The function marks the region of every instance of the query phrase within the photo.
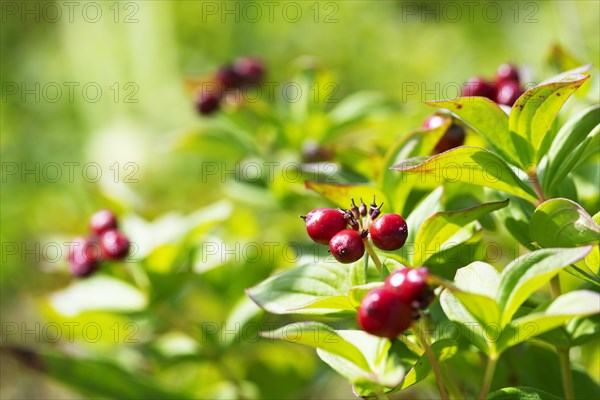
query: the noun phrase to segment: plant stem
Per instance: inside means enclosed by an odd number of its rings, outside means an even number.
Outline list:
[[[485,373],[482,389],[479,398],[481,400],[485,400],[487,396],[495,370],[497,361],[497,355],[493,355],[489,357]]]
[[[539,182],[539,178],[536,172],[534,171],[530,171],[532,172],[528,172],[528,175],[532,184],[534,190],[537,196],[540,203],[544,202],[546,200],[544,195],[543,190]]]
[[[364,241],[365,247],[369,255],[373,260],[379,272],[380,271],[381,273],[382,268],[382,264],[378,256],[375,251],[367,240]]]
[[[440,394],[443,400],[448,400],[448,396],[438,362],[422,331],[420,328],[419,323],[415,323],[414,326],[414,330],[418,339],[426,354],[428,358],[435,376]]]
[[[465,397],[461,392],[450,375],[445,365],[440,365],[440,370],[449,393],[449,398],[459,400]]]
[[[561,376],[565,400],[574,400],[574,393],[572,375],[570,367],[570,358],[569,349],[556,346],[556,350],[558,354],[560,362]],[[554,300],[561,294],[561,288],[559,275],[555,275],[551,280],[550,285],[551,295]]]
[[[564,395],[565,400],[574,400],[574,390],[573,386],[572,375],[570,367],[570,356],[568,348],[556,348],[560,359],[561,375],[563,385]]]

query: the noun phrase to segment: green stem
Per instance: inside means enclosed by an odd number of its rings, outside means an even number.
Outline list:
[[[539,182],[539,178],[536,172],[534,171],[528,171],[528,175],[532,184],[532,186],[538,198],[540,204],[546,200],[544,195],[543,190]]]
[[[558,354],[560,363],[561,377],[565,400],[574,400],[574,393],[572,375],[570,367],[570,358],[569,349],[556,346],[556,350]],[[555,299],[561,294],[561,288],[559,275],[556,275],[551,279],[550,288],[552,298]]]
[[[382,263],[379,258],[377,254],[370,244],[368,240],[369,239],[364,239],[365,247],[369,255],[372,259],[378,270],[379,271],[381,272],[382,268]]]
[[[440,365],[440,369],[443,377],[451,399],[459,400],[465,397],[456,385],[449,372],[445,365]]]
[[[565,400],[572,400],[575,398],[574,394],[574,390],[571,371],[570,366],[570,356],[568,348],[556,348],[560,359],[561,375],[563,386]]]
[[[481,400],[485,400],[489,391],[492,379],[493,379],[497,361],[497,356],[493,355],[489,357],[486,369],[483,383],[481,391],[479,398]]]
[[[424,350],[426,355],[428,358],[437,381],[438,388],[441,396],[442,400],[448,400],[448,396],[438,362],[422,331],[419,326],[419,322],[414,325],[414,330],[419,341]]]

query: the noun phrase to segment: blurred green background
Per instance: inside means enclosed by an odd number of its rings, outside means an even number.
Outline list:
[[[228,260],[219,268],[211,268],[204,258],[190,266],[189,258],[203,235],[229,243],[305,241],[297,215],[323,202],[312,196],[280,195],[273,204],[259,196],[245,203],[252,196],[202,175],[203,162],[236,161],[241,156],[224,144],[209,148],[179,146],[177,139],[185,132],[204,129],[207,122],[195,112],[186,79],[209,76],[216,68],[240,55],[252,54],[263,59],[268,69],[266,81],[277,84],[288,82],[308,55],[325,70],[337,89],[332,98],[337,101],[358,90],[380,91],[398,104],[396,113],[376,129],[391,139],[416,127],[431,110],[422,100],[456,96],[455,87],[473,75],[492,76],[498,64],[511,60],[528,71],[527,81],[538,82],[554,74],[546,59],[552,46],[559,44],[582,62],[600,65],[600,1],[502,1],[450,2],[356,1],[307,1],[283,2],[188,1],[2,2],[1,48],[2,52],[1,152],[2,156],[1,225],[2,258],[1,285],[2,342],[36,348],[56,347],[70,354],[106,360],[128,372],[153,376],[155,382],[206,398],[352,398],[348,385],[324,366],[309,349],[279,343],[236,340],[233,348],[202,330],[204,322],[230,322],[232,310],[244,310],[244,289],[290,263],[280,254],[274,259]],[[138,288],[154,288],[148,299],[127,291],[121,298],[144,303],[130,310],[97,310],[69,316],[52,295],[72,284],[64,261],[48,243],[61,243],[86,232],[89,215],[106,206],[127,217],[125,231],[143,247],[155,237],[160,248],[142,263],[108,266],[107,275],[134,282]],[[79,397],[78,392],[44,377],[3,354],[0,398],[48,398]],[[95,322],[101,326],[104,340],[65,340],[47,344],[48,335],[35,326],[64,321]],[[124,340],[126,328],[134,330],[135,344]],[[116,297],[110,284],[100,297]],[[413,396],[432,397],[426,386]],[[23,338],[23,326],[34,332]],[[203,214],[189,214],[211,205]],[[93,297],[86,287],[80,295]],[[114,341],[115,327],[123,330]],[[155,292],[164,285],[165,296]],[[62,297],[68,303],[78,297]]]

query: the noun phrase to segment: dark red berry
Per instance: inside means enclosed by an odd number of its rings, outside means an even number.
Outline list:
[[[351,263],[357,261],[364,255],[365,249],[363,239],[357,231],[350,229],[344,229],[333,236],[329,243],[329,248],[335,259],[341,263]]]
[[[422,267],[420,268],[405,268],[397,270],[387,277],[385,284],[385,288],[400,297],[405,303],[410,304],[413,308],[418,309],[427,307],[433,298],[433,292],[427,283],[426,279],[429,273],[427,268]]]
[[[513,81],[518,83],[520,79],[519,74],[517,67],[511,64],[506,63],[501,65],[497,68],[496,77],[496,84],[507,81]]]
[[[219,109],[220,105],[220,97],[215,93],[204,92],[206,93],[201,93],[198,97],[196,101],[196,107],[198,111],[203,115],[209,115],[215,113]]]
[[[429,130],[434,129],[444,124],[449,118],[436,113],[435,113],[426,118],[423,122],[422,125],[423,128]]]
[[[263,77],[265,70],[264,66],[261,60],[257,58],[253,57],[239,57],[235,62],[233,67],[235,71],[241,78],[243,84],[256,84],[260,83]]]
[[[308,163],[325,162],[333,160],[333,153],[331,149],[324,147],[320,146],[317,142],[313,141],[308,141],[303,144],[302,150],[302,158],[304,162]]]
[[[463,85],[462,96],[477,96],[486,97],[493,100],[495,97],[495,91],[494,86],[481,77],[472,77]]]
[[[130,243],[126,236],[122,232],[118,230],[108,230],[101,235],[99,239],[100,244],[102,251],[103,256],[108,259],[119,260],[124,258],[127,254],[129,250]]]
[[[413,321],[413,311],[409,304],[405,302],[398,296],[394,293],[384,288],[379,288],[371,291],[365,296],[358,310],[358,322],[361,328],[370,334],[391,339],[396,337],[409,328]]]
[[[99,235],[105,231],[117,228],[117,223],[116,218],[113,212],[105,209],[106,210],[101,210],[93,214],[91,218],[89,223],[91,231],[97,235]]]
[[[438,142],[434,148],[433,154],[438,154],[463,145],[465,140],[465,132],[464,128],[460,125],[452,124],[446,131],[442,137]]]
[[[85,277],[90,275],[97,270],[100,262],[101,254],[99,246],[87,238],[79,237],[74,240],[74,244],[70,249],[68,256],[70,271],[74,276],[81,277]]]
[[[375,246],[382,250],[391,251],[400,249],[404,244],[407,238],[408,232],[406,221],[399,214],[385,214],[374,221],[369,230],[371,238]]]
[[[495,101],[499,104],[507,105],[508,106],[512,106],[516,101],[523,93],[518,82],[512,81],[506,81],[499,84],[497,88],[497,95]]]
[[[227,65],[219,69],[216,74],[215,79],[216,83],[223,87],[225,89],[234,89],[239,88],[242,84],[244,80],[242,76],[231,66]]]
[[[310,211],[304,218],[307,232],[311,239],[317,243],[327,245],[333,236],[347,227],[347,223],[344,217],[344,213],[339,210],[327,208],[321,208]]]

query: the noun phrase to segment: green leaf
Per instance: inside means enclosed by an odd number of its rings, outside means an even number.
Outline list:
[[[407,172],[425,174],[433,177],[433,181],[439,184],[444,181],[461,182],[498,189],[535,202],[536,198],[534,191],[522,181],[504,161],[493,153],[482,148],[462,146],[432,157],[423,162],[418,162],[417,166],[410,160],[395,166],[391,169]]]
[[[412,259],[415,252],[415,239],[420,228],[426,220],[431,214],[441,210],[441,198],[443,191],[443,187],[441,186],[434,190],[422,200],[419,204],[410,214],[406,219],[408,234],[405,244],[398,253],[409,265],[412,265]]]
[[[341,330],[337,332],[341,338],[352,345],[361,352],[368,364],[368,368],[358,368],[358,364],[349,362],[348,359],[326,349],[320,348],[316,350],[319,357],[358,388],[363,396],[375,394],[377,389],[381,392],[389,391],[400,383],[404,377],[405,371],[396,352],[392,351],[392,342],[384,338],[380,338],[358,330]]]
[[[431,370],[431,365],[429,359],[426,354],[422,354],[420,358],[408,372],[401,384],[393,392],[403,390],[421,381],[426,378]],[[441,340],[430,345],[431,349],[440,363],[449,359],[456,355],[459,351],[459,346],[455,340]]]
[[[417,176],[409,176],[390,169],[393,166],[413,157],[424,156],[429,156],[451,123],[450,118],[442,125],[430,130],[418,130],[404,136],[389,149],[384,157],[383,171],[379,185],[384,193],[388,193],[391,208],[394,212],[399,213],[403,210],[407,199],[418,180]]]
[[[331,128],[324,139],[330,141],[338,135],[340,129],[365,119],[377,113],[389,113],[398,107],[390,101],[391,100],[378,92],[368,92],[364,91],[355,93],[346,97],[341,101],[329,112],[328,116],[331,122]]]
[[[356,286],[363,285],[367,283],[367,278],[368,258],[364,257],[364,258],[355,262],[350,265],[350,283],[352,287]]]
[[[591,244],[597,244],[600,240],[600,227],[580,205],[568,199],[559,198],[546,201],[539,205],[532,216],[530,227],[530,237],[543,247],[574,247]]]
[[[491,324],[498,325],[500,314],[499,309],[494,299],[497,292],[500,274],[491,265],[481,262],[474,262],[469,265],[458,270],[455,279],[456,286],[447,285],[440,297],[440,303],[444,312],[449,319],[464,324],[468,332],[468,338],[481,349],[487,352],[491,350],[491,343],[480,333],[481,329],[472,329],[473,324],[484,326]]]
[[[352,305],[357,308],[360,306],[365,295],[370,291],[374,289],[383,287],[383,282],[373,282],[366,284],[352,287],[349,292],[348,297]]]
[[[558,297],[544,310],[540,312],[536,312],[514,320],[505,328],[498,344],[499,351],[502,351],[516,344],[548,331],[564,324],[575,317],[591,315],[600,313],[600,295],[594,292],[585,290],[580,290],[567,293]]]
[[[471,233],[461,236],[461,234],[467,232],[465,228],[468,224],[496,210],[506,207],[509,203],[509,199],[499,202],[486,203],[473,207],[456,211],[446,211],[435,213],[424,222],[419,229],[415,239],[415,253],[413,260],[413,265],[425,265],[427,260],[435,254],[441,251],[457,245],[469,239],[472,235]]]
[[[360,349],[352,343],[348,341],[337,331],[327,325],[316,322],[300,322],[288,325],[273,331],[265,332],[261,333],[261,336],[271,339],[278,339],[287,341],[292,343],[296,343],[323,350],[340,357],[349,362],[355,367],[363,371],[370,371],[370,366]]]
[[[530,164],[537,164],[544,154],[538,154],[542,141],[550,128],[556,116],[566,101],[589,77],[573,70],[559,76],[550,81],[546,81],[539,85],[525,92],[514,104],[509,119],[510,138],[515,144],[521,167],[529,168]]]
[[[54,351],[45,350],[36,351],[20,347],[3,347],[2,351],[10,354],[26,366],[45,374],[69,386],[82,393],[94,398],[100,397],[114,399],[190,399],[194,397],[164,388],[156,384],[156,380],[133,374],[109,362],[91,359],[78,358]]]
[[[501,321],[502,326],[508,324],[516,311],[530,295],[546,283],[563,268],[585,257],[591,250],[590,246],[575,248],[559,248],[538,250],[522,255],[507,266],[500,275],[500,281],[496,298],[502,314]]]
[[[487,396],[487,400],[561,400],[560,398],[555,396],[551,394],[535,388],[525,387],[507,387],[491,393]]]
[[[493,150],[497,153],[508,163],[519,166],[516,160],[517,150],[508,133],[509,117],[494,101],[483,97],[464,97],[452,100],[426,102],[426,104],[436,107],[446,108],[458,116],[486,139]]]
[[[375,197],[378,203],[382,202],[387,203],[387,196],[381,191],[374,187],[366,185],[352,185],[306,181],[306,187],[316,192],[334,203],[339,207],[346,209],[350,206],[351,199],[355,199],[357,202],[361,198],[366,202],[370,201]]]
[[[583,153],[592,140],[593,133],[592,132],[600,123],[600,105],[595,105],[585,109],[567,121],[560,130],[552,143],[547,156],[548,162],[543,174],[542,179],[543,188],[545,192],[552,192],[556,187],[575,166]]]
[[[529,232],[531,217],[535,209],[534,205],[529,202],[517,197],[510,196],[510,205],[507,207],[497,211],[494,215],[502,222],[504,226],[510,233],[521,245],[530,250],[536,249],[532,245],[533,240],[530,238]],[[494,199],[502,198],[501,193],[497,192],[493,192],[490,196]]]
[[[274,314],[309,314],[313,315],[355,312],[354,308],[347,298],[347,294],[350,289],[350,284],[346,267],[338,263],[329,262],[313,265],[300,266],[271,277],[256,286],[246,290],[247,295],[262,308]]]

